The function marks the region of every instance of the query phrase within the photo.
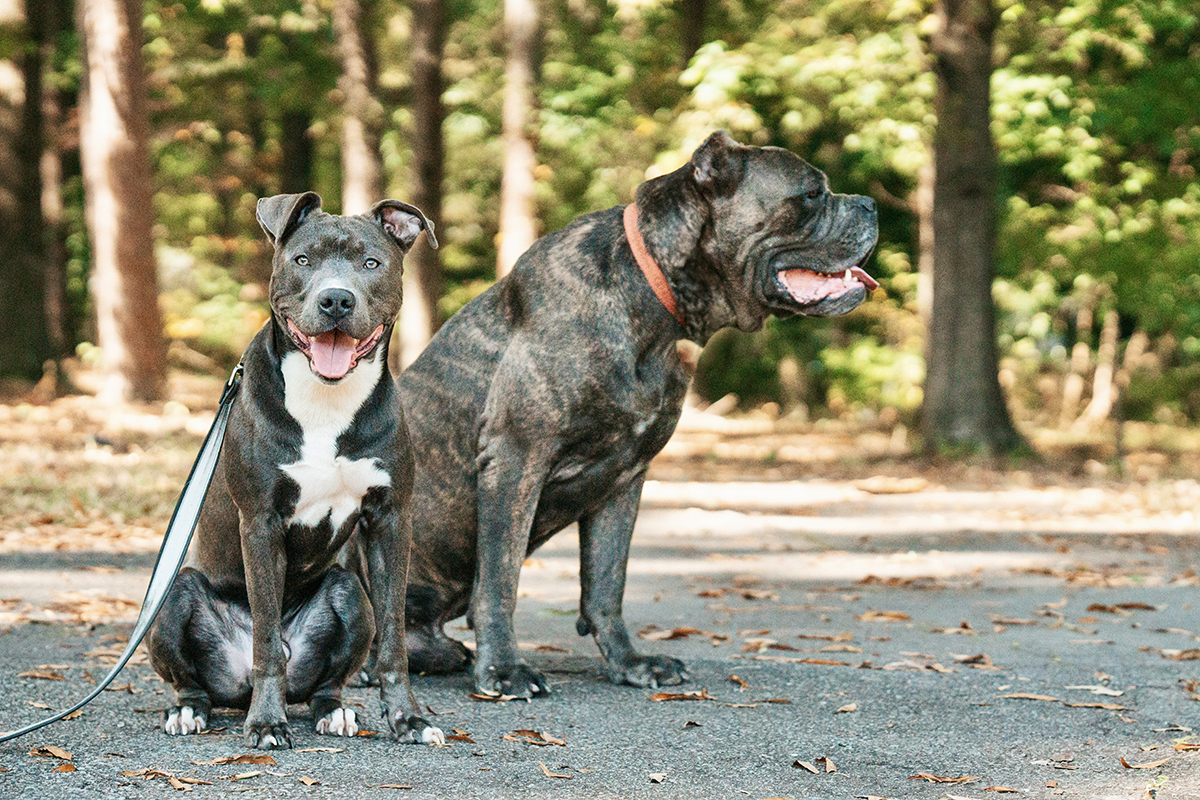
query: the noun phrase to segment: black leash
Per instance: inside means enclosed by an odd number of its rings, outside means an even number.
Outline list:
[[[57,721],[82,708],[98,696],[117,676],[130,659],[150,627],[162,605],[184,560],[203,503],[212,480],[225,432],[231,407],[242,380],[243,365],[239,363],[224,386],[215,420],[206,436],[179,498],[164,536],[137,622],[121,656],[105,678],[97,684],[89,695],[70,708],[20,729],[0,735],[0,743],[12,740]]]

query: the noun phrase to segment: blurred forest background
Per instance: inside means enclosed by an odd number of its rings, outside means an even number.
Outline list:
[[[637,183],[679,167],[710,131],[723,127],[742,143],[785,147],[826,170],[836,191],[869,194],[880,204],[880,243],[868,269],[882,286],[855,314],[832,320],[772,320],[756,335],[725,331],[704,349],[695,383],[699,399],[794,419],[838,418],[887,427],[920,425],[933,318],[941,315],[934,286],[959,280],[935,266],[935,157],[950,128],[937,122],[963,87],[952,68],[956,31],[981,46],[984,126],[995,146],[969,155],[986,181],[965,188],[995,211],[994,249],[981,247],[986,314],[974,321],[949,322],[995,335],[997,361],[978,353],[1019,429],[1088,433],[1128,420],[1175,426],[1200,422],[1200,8],[1192,1],[998,0],[485,0],[0,0],[0,374],[46,385],[48,360],[103,365],[127,373],[109,388],[130,398],[162,398],[164,366],[218,374],[228,370],[265,319],[270,250],[254,218],[255,198],[281,192],[318,191],[328,211],[358,212],[385,195],[417,203],[436,221],[441,250],[414,250],[395,357],[409,362],[436,326],[495,280],[535,236],[557,229],[579,214],[628,202]],[[978,390],[950,371],[949,398],[965,406]],[[1017,440],[985,434],[965,443],[1005,451]],[[107,143],[113,128],[128,132],[133,143]]]

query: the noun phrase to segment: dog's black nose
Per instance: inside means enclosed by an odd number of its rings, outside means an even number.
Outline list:
[[[318,296],[318,305],[321,313],[335,321],[339,320],[348,315],[355,309],[356,301],[353,293],[344,289],[332,288],[322,291]]]

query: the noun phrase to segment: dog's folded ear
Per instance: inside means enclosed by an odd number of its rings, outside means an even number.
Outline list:
[[[693,154],[691,160],[693,177],[699,187],[712,196],[719,196],[734,188],[741,182],[744,165],[743,160],[733,157],[734,151],[742,149],[742,145],[733,140],[725,130],[718,130],[710,135],[706,140]]]
[[[305,219],[312,211],[321,209],[321,197],[312,191],[299,194],[283,194],[259,199],[256,208],[256,218],[274,246],[284,241]]]
[[[438,243],[434,233],[434,225],[417,206],[395,200],[387,199],[379,202],[372,207],[370,214],[376,218],[387,234],[395,240],[405,253],[412,247],[421,231],[425,231],[429,245],[434,249],[438,249]]]

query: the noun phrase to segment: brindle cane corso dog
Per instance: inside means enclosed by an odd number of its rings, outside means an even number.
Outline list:
[[[578,522],[581,552],[580,634],[594,633],[611,681],[639,686],[673,685],[689,678],[680,660],[635,652],[621,614],[626,564],[647,465],[666,443],[680,417],[688,376],[677,354],[677,339],[703,344],[722,327],[757,331],[769,315],[839,316],[857,307],[876,284],[863,269],[878,237],[875,203],[867,197],[832,193],[825,174],[784,149],[741,146],[719,131],[696,150],[687,166],[638,186],[635,205],[592,213],[535,242],[506,277],[450,319],[418,360],[399,379],[418,469],[413,499],[414,545],[408,592],[409,664],[414,671],[451,672],[468,666],[470,653],[442,632],[444,623],[466,612],[476,632],[473,679],[476,692],[527,697],[549,693],[545,680],[519,656],[513,622],[520,566],[529,553],[565,526]]]

